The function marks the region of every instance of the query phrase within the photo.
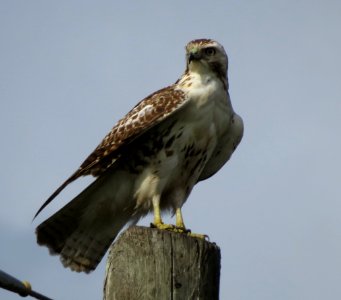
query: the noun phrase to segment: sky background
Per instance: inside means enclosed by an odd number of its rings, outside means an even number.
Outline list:
[[[217,175],[195,187],[184,207],[185,224],[195,232],[205,233],[221,247],[222,263],[220,296],[228,300],[341,299],[341,143],[340,139],[341,121],[341,58],[341,1],[292,0],[278,1],[125,1],[32,1],[2,0],[0,4],[0,128],[1,144],[0,199],[0,268],[18,278],[30,281],[34,289],[55,299],[101,299],[106,256],[94,272],[89,275],[75,273],[63,268],[58,258],[49,255],[47,249],[36,245],[34,231],[36,226],[80,192],[92,179],[84,179],[71,185],[32,223],[32,217],[43,202],[81,163],[117,121],[145,96],[174,82],[185,68],[184,45],[194,38],[212,38],[224,45],[229,57],[229,73],[230,93],[234,109],[244,118],[245,132],[243,140],[231,160]],[[0,289],[0,299],[19,299],[16,295]],[[149,216],[140,224],[149,224],[153,218]]]

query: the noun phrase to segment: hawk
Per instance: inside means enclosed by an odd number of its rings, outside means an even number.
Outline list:
[[[37,244],[47,246],[51,254],[59,254],[63,265],[75,271],[89,272],[94,270],[121,229],[127,224],[136,223],[140,218],[153,211],[154,215],[153,227],[186,232],[181,210],[195,184],[212,176],[227,162],[241,140],[243,133],[243,120],[233,110],[228,91],[228,80],[227,76],[228,58],[222,45],[212,39],[196,39],[186,45],[186,69],[183,75],[173,84],[150,95],[137,104],[126,116],[119,121],[81,165],[78,170],[61,185],[46,201],[38,211],[35,217],[69,184],[81,176],[90,175],[98,178],[70,202],[36,228]],[[175,225],[163,224],[160,212],[169,210],[177,216]]]

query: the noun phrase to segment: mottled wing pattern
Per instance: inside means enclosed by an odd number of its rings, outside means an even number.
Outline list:
[[[37,212],[34,218],[64,189],[67,185],[81,176],[88,175],[98,176],[112,165],[121,154],[120,149],[123,145],[127,145],[146,131],[159,123],[176,110],[183,106],[187,101],[185,94],[180,90],[176,89],[173,84],[150,95],[141,101],[123,118],[116,124],[103,140],[81,165],[78,170],[63,183],[44,203]]]
[[[123,144],[127,144],[164,119],[184,104],[186,99],[184,93],[179,90],[175,90],[173,86],[169,86],[154,93],[140,102],[123,118],[122,118],[103,140],[101,144],[92,152],[79,168],[80,175],[86,175],[90,174],[94,176],[98,176],[112,164],[119,155],[117,151]],[[110,156],[110,160],[105,159]]]

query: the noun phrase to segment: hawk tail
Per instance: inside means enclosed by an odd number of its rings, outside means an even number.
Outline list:
[[[87,273],[94,270],[119,232],[129,221],[133,213],[130,209],[123,208],[119,201],[115,197],[110,201],[103,201],[97,191],[99,185],[105,186],[101,180],[97,180],[79,195],[36,228],[37,244],[47,246],[51,254],[58,254],[64,266],[69,268],[74,271]]]
[[[59,254],[64,267],[69,267],[72,271],[80,272],[84,272],[88,273],[95,269],[109,247],[119,232],[130,219],[117,218],[113,224],[107,224],[98,219],[93,219],[91,223],[88,221],[84,222],[77,211],[72,212],[65,207],[38,226],[36,230],[37,240],[39,245],[47,246],[51,254]]]

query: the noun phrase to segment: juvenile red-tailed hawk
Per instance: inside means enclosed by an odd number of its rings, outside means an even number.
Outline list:
[[[88,272],[95,269],[108,248],[124,225],[130,222],[135,222],[153,210],[154,214],[154,226],[160,229],[173,229],[186,232],[181,212],[181,208],[195,184],[212,176],[227,162],[241,140],[243,133],[243,121],[233,110],[229,96],[227,75],[228,59],[223,47],[212,39],[198,39],[186,44],[186,69],[181,78],[171,85],[152,94],[140,102],[122,119],[118,122],[100,144],[73,175],[62,184],[47,200],[38,211],[36,216],[70,183],[81,176],[90,175],[97,177],[95,181],[65,206],[37,227],[36,231],[38,244],[47,246],[52,254],[59,254],[65,267],[69,267],[73,270]],[[164,224],[161,218],[161,210],[173,210],[176,216],[176,226]]]

